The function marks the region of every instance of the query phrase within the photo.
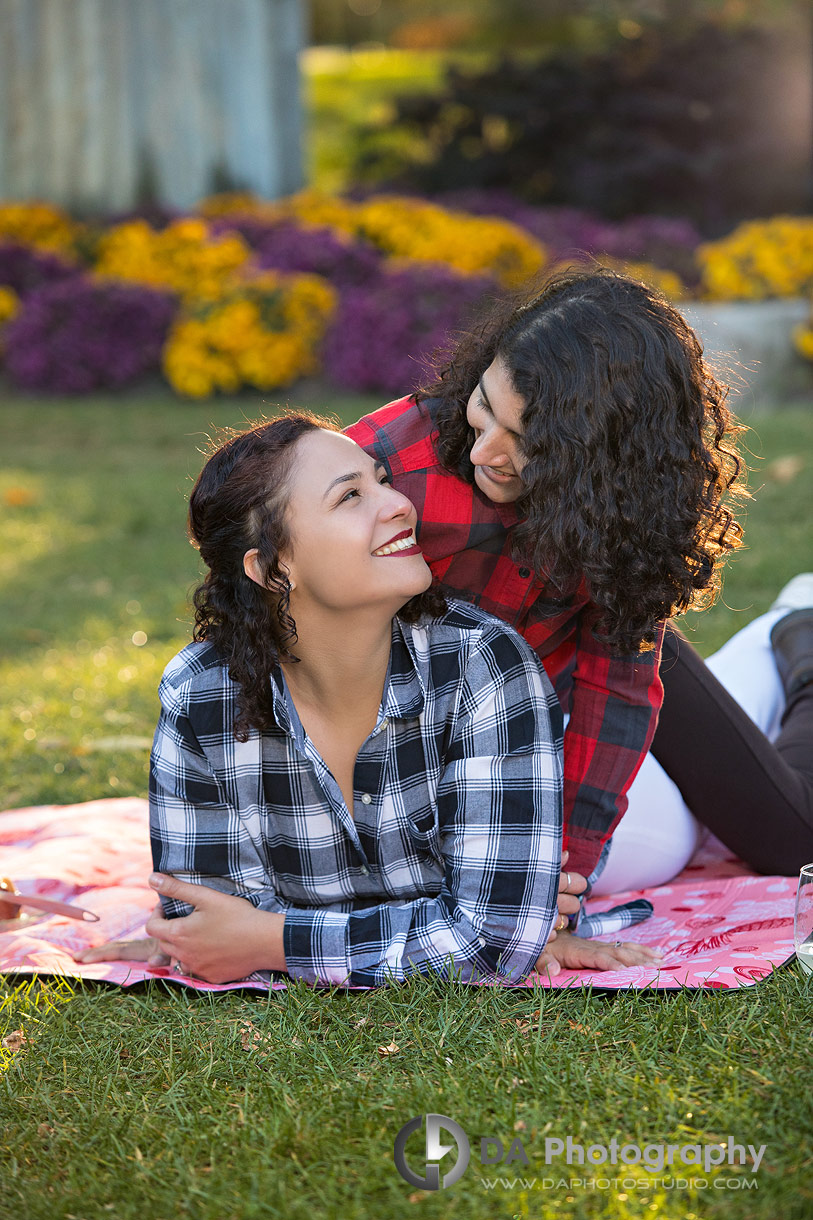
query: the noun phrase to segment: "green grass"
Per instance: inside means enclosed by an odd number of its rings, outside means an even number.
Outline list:
[[[794,1220],[813,1214],[809,1065],[810,984],[791,966],[754,989],[730,994],[606,996],[476,989],[424,980],[387,992],[329,995],[298,986],[267,996],[185,994],[156,983],[128,993],[87,983],[69,1000],[57,984],[0,984],[0,1037],[21,1028],[29,1041],[0,1055],[0,1179],[5,1210],[27,1219],[120,1217],[371,1217],[507,1217],[752,1217]],[[211,429],[257,416],[264,405],[249,398],[192,406],[160,393],[114,401],[6,400],[0,411],[4,442],[0,478],[0,574],[3,580],[0,740],[3,807],[144,794],[158,676],[168,657],[188,639],[187,591],[197,578],[197,557],[184,538],[185,495],[202,461],[198,450]],[[745,549],[730,567],[721,604],[689,625],[706,653],[769,604],[782,582],[810,562],[809,523],[813,515],[813,412],[800,408],[751,419],[755,498],[749,509]],[[709,1143],[728,1138],[768,1147],[755,1191],[713,1185],[737,1173],[679,1171],[710,1186],[681,1192],[651,1184],[625,1190],[484,1188],[480,1178],[602,1178],[609,1172],[543,1165],[544,1138],[570,1135],[580,1143]],[[392,1166],[393,1139],[407,1119],[432,1110],[458,1120],[473,1142],[473,1161],[457,1187],[433,1194],[408,1187]],[[477,1154],[480,1136],[521,1137],[532,1164],[481,1168]],[[334,397],[314,386],[292,394],[292,400],[353,419],[376,402]],[[414,1136],[407,1153],[420,1172],[420,1138]],[[795,455],[803,464],[795,474],[776,460]],[[621,1176],[647,1178],[638,1167]]]

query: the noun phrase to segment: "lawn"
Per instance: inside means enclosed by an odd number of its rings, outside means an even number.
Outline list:
[[[424,980],[386,992],[329,995],[298,986],[269,997],[185,994],[156,983],[130,993],[93,985],[0,983],[0,1037],[21,1029],[28,1042],[9,1041],[0,1082],[0,1180],[5,1211],[24,1217],[212,1217],[466,1217],[655,1217],[673,1220],[727,1215],[789,1220],[813,1215],[811,1094],[802,1074],[809,1061],[812,986],[793,965],[754,989],[730,994],[602,996],[470,988]],[[7,398],[0,409],[4,442],[0,476],[0,573],[3,579],[0,735],[3,807],[144,794],[158,678],[165,661],[190,637],[186,594],[197,578],[198,562],[184,535],[185,500],[208,433],[273,409],[249,398],[190,406],[158,391],[151,396],[53,402]],[[800,567],[813,568],[813,410],[801,407],[750,418],[754,500],[748,509],[747,547],[731,565],[720,604],[687,623],[702,652],[710,652],[736,627],[767,607],[779,586]],[[609,1179],[617,1170],[543,1165],[544,1138],[568,1136],[583,1144],[709,1144],[728,1140],[767,1147],[759,1172],[680,1169],[695,1185],[677,1189],[668,1174],[624,1168],[619,1188],[557,1183]],[[472,1145],[472,1164],[456,1187],[432,1194],[407,1185],[393,1168],[393,1140],[404,1122],[432,1111],[460,1122]],[[378,403],[338,397],[313,385],[291,399],[350,420]],[[521,1139],[531,1162],[480,1166],[479,1139]],[[422,1172],[417,1135],[407,1149],[416,1172]]]

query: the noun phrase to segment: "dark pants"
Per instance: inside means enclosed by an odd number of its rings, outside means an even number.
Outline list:
[[[661,674],[664,686],[664,702],[652,748],[653,755],[678,787],[686,803],[696,817],[741,858],[758,872],[786,875],[797,873],[803,864],[813,862],[813,683],[803,688],[788,705],[779,738],[771,744],[709,670],[687,639],[672,626],[666,628]]]

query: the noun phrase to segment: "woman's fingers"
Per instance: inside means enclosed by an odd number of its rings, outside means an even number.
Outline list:
[[[547,947],[540,955],[535,965],[535,972],[542,975],[551,978],[555,977],[560,973],[562,968],[560,964]]]
[[[560,890],[557,901],[557,905],[560,915],[569,916],[575,914],[579,909],[581,904],[579,897]]]
[[[559,889],[559,893],[567,893],[575,895],[581,895],[587,888],[587,880],[582,874],[568,871],[563,867],[560,874]]]
[[[632,942],[618,942],[614,944],[576,937],[568,932],[560,932],[553,944],[549,944],[545,951],[555,957],[562,967],[567,969],[611,971],[636,966],[657,966],[663,958],[658,950]]]
[[[565,868],[568,858],[568,853],[564,852],[562,856],[562,866],[559,881],[557,905],[560,915],[571,916],[578,912],[581,904],[579,896],[587,890],[587,879],[579,873],[569,871]]]
[[[623,961],[625,965],[642,965],[661,962],[663,954],[658,950],[633,942],[624,942],[619,945],[605,946],[617,960]]]
[[[110,941],[74,954],[74,960],[83,963],[91,963],[120,960],[149,961],[159,950],[158,942],[153,937],[137,940]]]

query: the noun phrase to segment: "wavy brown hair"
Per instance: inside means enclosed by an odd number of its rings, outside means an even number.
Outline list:
[[[296,624],[290,612],[287,572],[279,556],[291,539],[287,510],[297,440],[316,429],[339,431],[334,422],[302,411],[259,423],[243,431],[225,430],[198,478],[190,497],[188,524],[190,538],[197,547],[209,571],[192,596],[195,612],[194,641],[208,641],[217,649],[239,689],[234,727],[234,737],[244,742],[253,728],[261,731],[273,726],[270,675],[280,660],[295,662]],[[445,611],[445,601],[438,589],[430,589],[407,602],[398,615],[409,622]],[[257,548],[258,564],[267,587],[263,588],[245,574],[243,564],[245,552]]]
[[[482,373],[496,357],[506,365],[514,388],[526,403],[523,415],[524,487],[516,506],[522,519],[512,535],[515,559],[532,565],[552,599],[570,596],[584,583],[599,612],[593,631],[616,653],[633,653],[653,642],[658,624],[678,612],[711,604],[719,591],[721,559],[741,544],[742,531],[728,502],[744,492],[736,436],[743,430],[726,405],[727,389],[717,381],[704,360],[700,341],[679,313],[649,286],[607,270],[556,275],[531,299],[497,302],[466,336],[419,397],[438,399],[439,461],[469,482],[475,481],[469,454],[475,438],[466,418],[466,404]]]

